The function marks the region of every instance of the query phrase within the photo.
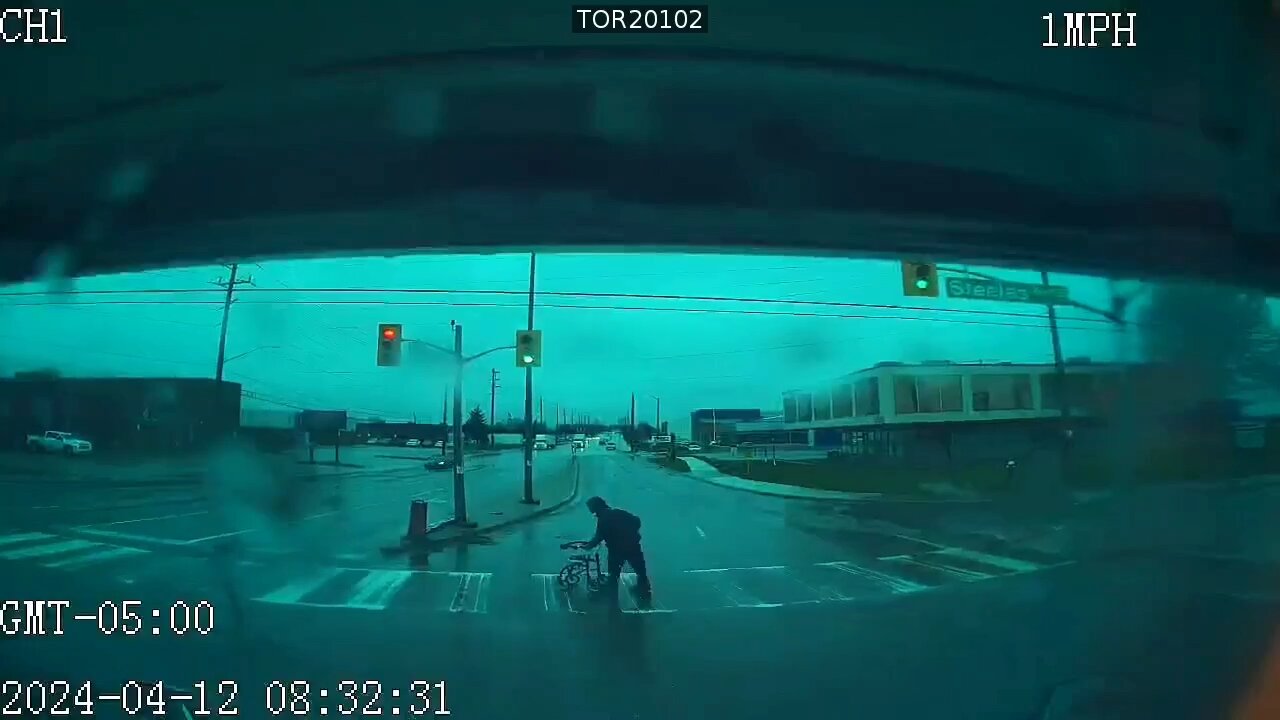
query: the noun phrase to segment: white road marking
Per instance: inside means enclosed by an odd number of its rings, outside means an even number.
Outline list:
[[[894,559],[893,562],[905,565],[911,565],[939,570],[966,581],[990,579],[992,575],[972,570],[950,566],[940,562],[936,563],[924,561],[913,557],[914,558],[906,558]]]
[[[777,570],[786,567],[779,565],[773,565],[769,566],[734,567],[726,568],[721,568],[699,569],[685,570],[686,573],[716,573],[749,570]]]
[[[173,539],[103,530],[90,527],[72,527],[68,531],[77,534],[83,534],[120,540],[132,541],[177,546],[184,545],[188,542]]]
[[[193,512],[131,519],[100,523],[93,523],[86,526],[87,527],[109,526],[141,522],[155,521],[182,518],[209,514],[207,510]]]
[[[945,555],[969,559],[1016,572],[1029,572],[1041,569],[1043,566],[1032,562],[955,547],[951,547],[931,554],[936,555]]]
[[[301,599],[319,588],[336,577],[344,571],[339,568],[325,568],[312,575],[298,579],[256,599],[261,602],[277,604],[298,604]]]
[[[706,539],[706,534],[700,526],[695,526],[695,529],[700,538]]]
[[[2,536],[0,536],[0,546],[21,543],[36,540],[50,539],[56,536],[50,534],[39,532],[28,532]]]
[[[373,610],[380,610],[385,609],[389,602],[406,582],[412,577],[413,573],[409,571],[395,570],[375,570],[370,572],[354,587],[354,593],[346,605],[350,607]]]
[[[482,614],[487,613],[488,605],[488,588],[492,573],[475,573],[467,572],[450,574],[460,578],[458,586],[449,609],[453,613],[461,612]]]
[[[64,541],[0,552],[0,558],[11,560],[60,554],[97,547],[101,547],[101,544],[82,540],[67,540]]]
[[[640,607],[636,599],[637,587],[637,577],[635,573],[622,573],[620,579],[623,587],[622,598],[620,602],[622,612],[636,614],[662,614],[675,612],[675,610],[667,608],[659,602],[650,598],[648,602],[648,607]]]
[[[539,580],[542,591],[542,598],[545,611],[550,612],[558,611],[560,607],[558,595],[558,589],[557,575],[539,573],[532,575]]]
[[[925,590],[928,586],[872,569],[863,567],[851,562],[837,561],[835,562],[819,563],[818,566],[829,567],[870,580],[888,587],[895,592],[905,593]]]
[[[718,574],[708,575],[711,586],[737,607],[764,608],[782,607],[782,603],[767,603],[746,591],[729,577]],[[711,573],[720,573],[724,570],[711,570],[709,571],[686,571],[692,573],[704,572]],[[771,565],[769,569],[777,569]]]
[[[131,555],[146,554],[150,551],[144,549],[131,547],[110,547],[106,549],[66,559],[43,564],[44,567],[53,568],[69,568],[82,567],[108,561],[118,557],[125,557]]]
[[[186,545],[190,545],[208,541],[237,536],[249,533],[257,532],[257,529],[243,529],[241,530],[233,531],[182,541],[178,544]]]

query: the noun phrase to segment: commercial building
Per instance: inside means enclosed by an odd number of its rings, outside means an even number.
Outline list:
[[[739,436],[753,435],[771,442],[796,442],[816,448],[841,449],[851,454],[906,456],[921,460],[935,454],[949,459],[993,453],[1011,457],[1059,436],[1064,426],[1062,403],[1068,399],[1067,424],[1081,444],[1106,441],[1105,427],[1127,410],[1177,419],[1212,400],[1172,368],[1150,365],[1097,363],[1081,360],[1065,364],[1061,377],[1053,364],[977,363],[938,362],[915,364],[886,362],[806,388],[783,393],[783,416],[778,420],[736,424]]]
[[[690,418],[690,441],[708,445],[714,440],[726,443],[734,443],[736,436],[735,426],[740,422],[758,422],[762,420],[762,411],[758,409],[699,409],[692,412]]]
[[[201,378],[66,378],[45,376],[0,379],[0,445],[10,448],[21,448],[26,435],[52,430],[71,431],[94,442],[95,451],[170,451],[200,447],[233,433],[239,425],[241,389],[240,384]]]

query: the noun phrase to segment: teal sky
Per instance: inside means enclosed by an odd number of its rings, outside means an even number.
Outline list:
[[[925,360],[1051,362],[1052,352],[1042,306],[992,302],[903,298],[897,262],[832,258],[654,254],[545,254],[538,257],[539,292],[734,297],[775,302],[728,302],[679,299],[540,296],[535,323],[544,333],[544,366],[535,371],[535,397],[543,398],[548,419],[557,405],[610,421],[626,414],[631,392],[637,393],[638,419],[652,421],[656,396],[662,397],[662,414],[679,433],[698,407],[781,407],[780,394],[880,362]],[[241,264],[241,274],[252,278],[231,309],[227,357],[253,351],[226,364],[226,376],[254,394],[245,406],[345,409],[364,415],[437,422],[451,374],[442,354],[408,345],[403,368],[375,366],[376,324],[402,322],[407,337],[451,346],[450,320],[462,323],[467,355],[510,343],[526,321],[523,295],[387,292],[386,289],[527,291],[529,255],[479,255],[444,255],[275,261]],[[0,300],[0,373],[51,367],[75,376],[213,376],[221,312],[220,265],[77,279],[72,296],[50,296],[36,283],[6,288]],[[514,366],[513,351],[500,351],[470,364],[465,379],[466,405],[489,407],[489,369],[499,369],[498,417],[523,414],[524,372]],[[1109,361],[1130,352],[1108,325],[1066,308],[1061,324],[1064,354]],[[1108,283],[1103,279],[1055,274],[1051,281],[1069,286],[1073,298],[1099,306],[1108,304]],[[1039,273],[974,267],[1013,280],[1039,283]],[[803,305],[814,301],[899,306],[905,309]],[[333,288],[377,289],[369,292],[321,292]]]

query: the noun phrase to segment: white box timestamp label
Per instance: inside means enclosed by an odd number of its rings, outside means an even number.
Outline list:
[[[708,5],[626,5],[596,6],[574,5],[572,9],[572,32],[578,33],[623,34],[629,33],[650,34],[680,34],[708,32]]]

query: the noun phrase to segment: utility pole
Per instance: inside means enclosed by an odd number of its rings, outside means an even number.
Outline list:
[[[218,417],[225,419],[226,415],[222,412],[224,387],[223,383],[226,347],[230,308],[233,301],[234,288],[239,284],[247,284],[252,282],[252,278],[237,279],[238,263],[233,263],[228,266],[229,276],[225,283],[220,280],[214,283],[226,288],[217,356],[215,374],[215,391],[219,408]],[[218,431],[226,431],[233,434],[239,423],[238,416],[233,423],[228,419],[219,421],[227,424]]]
[[[634,431],[636,423],[635,395],[634,391],[631,395],[630,411],[629,420],[630,428]]]
[[[462,326],[453,321],[454,335],[455,377],[453,396],[453,434],[454,448],[453,452],[454,478],[454,520],[457,525],[468,525],[467,516],[463,462],[462,409],[462,391],[464,367]]]
[[[545,403],[544,399],[540,397],[539,400],[538,423],[545,425],[544,405]]]
[[[489,444],[492,448],[494,444],[494,429],[496,422],[496,391],[498,388],[499,371],[495,368],[491,370],[491,410],[489,416],[489,425],[490,431]]]
[[[449,387],[446,385],[444,389],[442,409],[442,417],[441,424],[445,431],[441,439],[441,453],[442,457],[447,455],[449,422],[448,417]]]
[[[1046,307],[1055,367],[1055,373],[1060,409],[1061,455],[1059,484],[1063,485],[1067,481],[1068,459],[1072,443],[1070,423],[1071,411],[1071,399],[1067,384],[1066,370],[1061,345],[1055,305],[1049,302]],[[1050,285],[1048,271],[1041,271],[1042,284],[1046,287]]]
[[[226,289],[222,316],[220,336],[216,365],[215,378],[218,383],[222,383],[224,371],[226,343],[229,319],[229,313],[233,298],[234,289],[238,285],[252,283],[252,278],[237,279],[238,263],[233,263],[228,266],[229,272],[229,278],[225,281],[220,279],[213,283]]]
[[[525,419],[524,476],[522,502],[526,504],[538,504],[533,494],[533,447],[534,443],[533,422],[533,368],[530,364],[526,368],[525,389]],[[530,253],[527,330],[534,330],[535,280],[536,262],[536,253]]]

